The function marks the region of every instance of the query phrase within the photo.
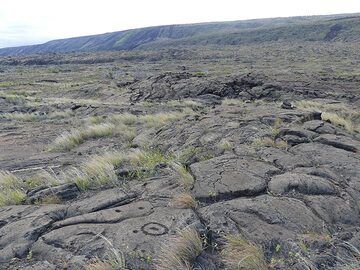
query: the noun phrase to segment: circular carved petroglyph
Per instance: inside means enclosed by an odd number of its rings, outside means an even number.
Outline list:
[[[166,234],[168,232],[168,228],[164,225],[156,222],[151,222],[144,225],[143,225],[141,229],[144,234],[149,235],[158,236]]]

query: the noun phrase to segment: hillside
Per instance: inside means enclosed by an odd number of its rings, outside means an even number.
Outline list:
[[[351,270],[360,269],[360,156],[360,97],[359,93],[360,73],[359,45],[353,42],[279,42],[217,46],[186,46],[178,48],[0,57],[0,270],[180,270],[187,269],[226,270]]]
[[[299,17],[247,20],[243,21],[206,23],[182,25],[157,26],[102,34],[98,35],[79,37],[50,41],[45,44],[0,49],[0,56],[15,55],[22,55],[50,53],[83,52],[88,52],[112,50],[132,50],[137,48],[148,49],[146,48],[158,49],[170,46],[187,45],[202,45],[206,44],[221,45],[257,44],[265,42],[286,41],[360,41],[360,14],[348,14],[342,15]]]

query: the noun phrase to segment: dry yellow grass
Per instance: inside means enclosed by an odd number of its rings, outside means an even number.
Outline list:
[[[325,112],[321,114],[322,120],[331,122],[334,125],[339,126],[343,128],[347,131],[351,133],[358,129],[355,125],[350,119],[346,119],[343,117],[335,113],[329,113]]]
[[[303,109],[317,111],[322,111],[322,120],[331,122],[333,125],[338,126],[342,128],[350,133],[356,132],[360,132],[360,124],[359,126],[360,113],[359,111],[351,108],[347,105],[342,103],[334,103],[328,104],[314,101],[303,100],[296,102],[296,106]]]
[[[221,253],[223,261],[226,266],[228,270],[267,270],[268,266],[262,251],[260,247],[246,240],[243,236],[239,235],[227,235],[226,238],[226,243]]]
[[[203,249],[202,244],[202,240],[198,232],[192,228],[188,227],[178,232],[178,234],[168,241],[161,249],[160,255],[157,260],[156,269],[159,270],[192,269],[193,264],[198,256],[200,255]]]
[[[124,153],[115,151],[113,152],[107,152],[102,155],[96,155],[91,157],[87,160],[81,164],[80,168],[74,168],[68,171],[65,177],[68,181],[76,183],[81,190],[85,190],[89,188],[94,188],[111,183],[116,184],[118,180],[115,169],[126,159]]]
[[[89,139],[114,136],[115,135],[121,135],[124,139],[129,141],[133,139],[136,135],[135,130],[124,125],[115,125],[111,123],[103,123],[101,124],[96,124],[90,125],[86,127],[82,130],[75,129],[69,132],[65,132],[56,138],[52,144],[49,149],[50,151],[69,150],[73,149],[78,145]]]
[[[193,196],[189,193],[181,193],[180,195],[174,196],[170,204],[170,206],[177,208],[185,208],[196,209],[198,205],[198,203]]]
[[[233,99],[225,98],[222,102],[223,105],[234,106],[242,106],[246,103],[242,100],[238,99]]]
[[[232,142],[227,139],[223,139],[218,143],[218,147],[220,150],[227,151],[233,149],[234,146]]]

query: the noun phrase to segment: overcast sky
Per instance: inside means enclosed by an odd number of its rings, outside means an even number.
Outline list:
[[[346,13],[360,12],[360,0],[222,0],[218,1],[206,0],[179,0],[175,1],[165,0],[76,0],[0,0],[0,48],[4,47],[40,43],[54,39],[116,31],[147,26],[187,23],[236,20],[260,18]]]

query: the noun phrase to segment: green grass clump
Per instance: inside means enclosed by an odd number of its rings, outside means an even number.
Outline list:
[[[14,95],[2,93],[0,93],[0,97],[4,98],[6,101],[15,105],[21,105],[26,103],[27,101],[26,97],[19,95]]]
[[[197,156],[201,151],[201,149],[199,147],[189,146],[182,151],[178,154],[177,159],[181,164],[187,164],[190,160],[192,158],[195,156]]]
[[[61,111],[54,112],[47,114],[42,115],[35,113],[15,113],[17,112],[12,113],[8,113],[0,114],[0,119],[7,119],[25,122],[33,122],[42,120],[47,119],[55,119],[57,120],[67,118],[73,115],[73,113],[70,109],[65,111]]]
[[[122,124],[130,126],[137,124],[144,125],[145,127],[152,128],[150,127],[158,128],[168,123],[182,118],[188,115],[194,114],[194,111],[190,108],[185,108],[181,111],[170,112],[142,115],[135,115],[127,113],[123,114],[113,115],[109,117],[109,122],[115,124]]]
[[[223,261],[226,266],[228,270],[267,270],[268,266],[261,248],[254,244],[246,240],[243,236],[239,235],[227,235],[226,238],[226,243],[221,253]]]
[[[180,184],[185,190],[189,190],[193,187],[195,180],[193,176],[191,174],[187,169],[187,168],[180,164],[175,162],[172,162],[171,165],[173,169],[177,172],[180,177]]]
[[[158,150],[138,150],[126,153],[114,151],[112,152],[108,152],[102,155],[97,155],[91,157],[80,165],[79,168],[73,168],[65,174],[66,181],[76,183],[81,190],[94,189],[107,185],[116,185],[122,183],[116,174],[116,170],[122,165],[127,166],[126,165],[130,166],[129,168],[133,173],[131,176],[139,179],[147,177],[152,175],[155,169],[158,164],[168,164],[172,158],[165,155]]]
[[[115,131],[115,125],[108,123],[103,123],[105,124],[92,125],[88,126],[83,132],[83,136],[84,140],[91,138],[97,138],[104,137],[108,137],[113,135]]]
[[[172,157],[170,156],[164,155],[161,151],[156,149],[156,150],[151,149],[149,150],[138,150],[131,152],[128,154],[128,158],[129,162],[134,170],[135,171],[134,176],[138,178],[143,178],[149,176],[154,172],[155,168],[158,164],[167,164],[172,161]]]
[[[2,206],[11,205],[15,205],[20,204],[25,200],[26,196],[25,190],[25,186],[24,182],[13,174],[9,172],[5,171],[0,171],[0,207]]]

